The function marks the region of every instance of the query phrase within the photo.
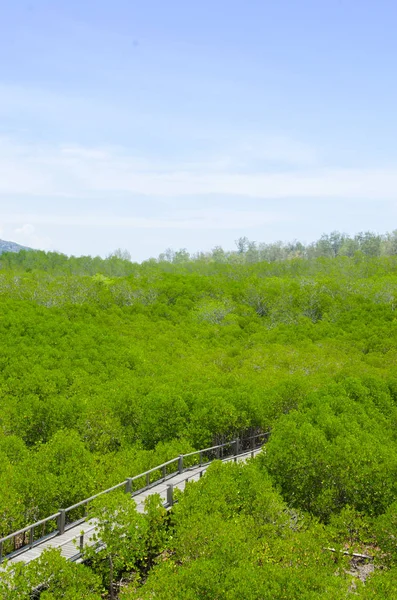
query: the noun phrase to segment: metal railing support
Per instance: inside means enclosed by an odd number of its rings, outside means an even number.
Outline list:
[[[132,478],[127,478],[125,488],[125,493],[131,494],[132,492]]]

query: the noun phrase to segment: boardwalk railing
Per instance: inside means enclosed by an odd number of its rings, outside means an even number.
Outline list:
[[[179,456],[138,475],[126,479],[118,484],[57,512],[41,520],[27,526],[0,539],[0,564],[4,559],[13,557],[41,544],[45,541],[63,534],[68,530],[85,521],[88,515],[89,505],[92,501],[101,496],[123,488],[125,492],[133,496],[190,469],[194,467],[207,465],[214,460],[237,456],[251,450],[252,452],[265,444],[271,432],[265,432],[256,435],[250,436],[241,440],[237,438],[231,441]]]

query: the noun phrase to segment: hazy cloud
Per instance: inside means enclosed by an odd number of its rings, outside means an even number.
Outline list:
[[[12,236],[12,240],[23,245],[35,248],[46,249],[50,249],[52,246],[52,241],[50,237],[37,234],[36,227],[31,223],[26,223],[15,228]],[[20,219],[9,221],[6,216],[3,221],[5,223],[12,223],[19,222],[22,220]]]
[[[204,230],[211,229],[224,230],[242,227],[250,228],[259,225],[264,225],[286,219],[284,215],[271,210],[254,210],[250,209],[232,210],[222,210],[218,208],[200,210],[169,210],[160,218],[156,216],[148,217],[132,217],[107,215],[83,214],[74,215],[70,214],[61,215],[46,213],[5,213],[2,217],[3,223],[12,225],[28,219],[30,224],[15,228],[14,233],[27,237],[33,235],[36,229],[31,223],[38,225],[72,227],[108,229],[112,228],[123,229],[159,229]]]
[[[0,141],[0,194],[22,194],[33,197],[45,195],[56,197],[88,197],[92,194],[97,196],[118,193],[164,197],[183,197],[212,194],[261,198],[306,198],[397,199],[397,165],[384,168],[324,168],[313,166],[286,166],[272,170],[265,167],[254,172],[233,166],[233,155],[224,158],[216,157],[214,163],[211,156],[206,162],[185,161],[163,162],[135,156],[119,148],[49,145],[17,144],[7,138]],[[237,165],[241,154],[237,153],[235,160]]]
[[[31,224],[25,224],[20,227],[16,228],[15,231],[16,234],[27,235],[32,235],[35,231],[35,227]]]

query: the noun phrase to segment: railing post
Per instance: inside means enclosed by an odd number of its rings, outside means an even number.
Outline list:
[[[251,458],[254,458],[255,452],[255,437],[253,436],[250,437],[250,442]]]
[[[125,493],[131,494],[132,492],[132,478],[127,478],[125,488]]]
[[[84,532],[80,534],[80,539],[79,543],[80,553],[83,554],[84,544]]]
[[[65,509],[61,509],[59,510],[58,521],[58,535],[62,535],[65,531],[66,519],[66,513]]]
[[[184,470],[183,461],[183,455],[180,455],[178,458],[178,470],[179,474],[182,474]]]
[[[150,483],[150,473],[147,473],[146,476],[146,487],[149,487]]]
[[[34,527],[31,527],[29,533],[29,546],[31,547],[33,546],[34,538]]]
[[[173,484],[169,484],[168,486],[167,484],[167,502],[168,506],[173,506],[174,503],[173,498]]]
[[[4,542],[0,541],[0,563],[2,562],[3,558],[3,543]]]
[[[199,465],[201,468],[202,464],[202,451],[200,451],[199,454]]]
[[[234,462],[236,462],[238,453],[239,453],[239,440],[240,439],[236,438],[233,443],[234,449]]]

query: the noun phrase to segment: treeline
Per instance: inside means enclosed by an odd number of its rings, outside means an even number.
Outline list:
[[[18,252],[6,252],[0,255],[0,270],[11,271],[38,272],[62,275],[74,275],[79,276],[86,275],[91,276],[96,274],[100,274],[111,277],[122,277],[137,273],[138,263],[132,263],[130,254],[126,251],[118,250],[111,254],[105,259],[99,257],[85,256],[75,257],[56,252],[48,252],[37,250],[22,250]]]
[[[299,241],[288,242],[258,243],[250,240],[246,237],[242,237],[236,240],[237,249],[233,251],[226,251],[220,246],[213,248],[211,252],[200,252],[190,255],[186,249],[174,250],[169,248],[157,258],[158,262],[185,263],[189,261],[217,262],[221,263],[238,264],[281,261],[299,258],[311,259],[320,257],[333,258],[340,256],[346,256],[350,257],[362,255],[369,257],[392,256],[397,254],[397,229],[392,232],[381,235],[369,231],[359,233],[352,237],[346,234],[335,231],[329,234],[323,234],[320,239],[315,242],[306,245]]]
[[[321,236],[317,241],[306,245],[299,241],[288,242],[258,243],[243,236],[236,241],[236,250],[228,251],[218,245],[208,252],[199,252],[191,254],[184,248],[177,250],[169,248],[155,258],[150,258],[142,263],[149,266],[157,263],[166,268],[167,264],[179,265],[196,264],[229,264],[235,266],[263,262],[271,263],[301,259],[348,257],[363,258],[389,257],[397,255],[397,229],[390,233],[378,234],[369,231],[356,234],[352,237],[346,234],[335,231]],[[56,252],[47,252],[35,250],[22,250],[18,252],[7,252],[0,256],[0,268],[29,271],[39,270],[54,274],[89,275],[101,274],[110,277],[122,277],[139,273],[138,264],[131,261],[131,255],[127,250],[117,249],[106,258],[86,256],[75,257]]]

